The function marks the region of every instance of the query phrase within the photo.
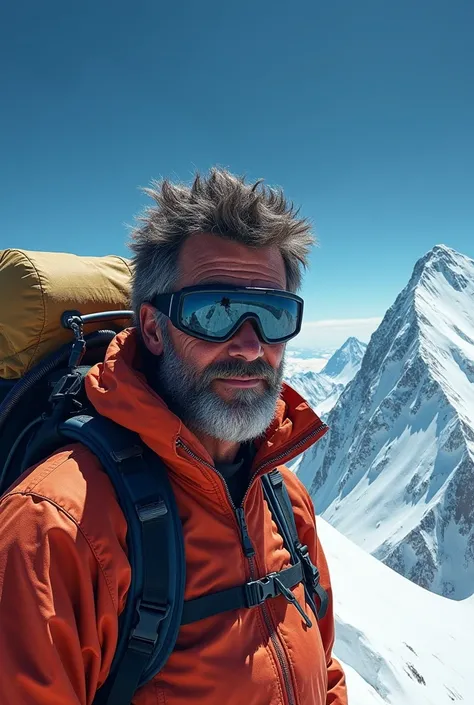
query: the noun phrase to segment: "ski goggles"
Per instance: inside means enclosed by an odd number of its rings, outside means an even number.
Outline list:
[[[186,334],[210,342],[224,342],[232,338],[243,323],[249,319],[254,323],[261,340],[268,344],[284,343],[298,334],[301,328],[303,309],[303,299],[292,293],[280,290],[254,287],[233,287],[226,285],[203,285],[183,288],[179,291],[156,295],[151,302],[155,308],[167,316],[175,327]]]

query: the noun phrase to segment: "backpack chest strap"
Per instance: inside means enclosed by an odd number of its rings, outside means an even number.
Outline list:
[[[242,608],[250,608],[260,605],[270,598],[275,598],[281,595],[290,602],[297,604],[296,599],[291,589],[303,580],[303,565],[299,562],[279,572],[271,573],[260,579],[251,581],[241,585],[210,594],[185,602],[181,621],[181,625],[189,624],[226,611]]]

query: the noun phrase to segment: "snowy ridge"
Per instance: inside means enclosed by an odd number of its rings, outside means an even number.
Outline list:
[[[472,627],[474,623],[474,606],[471,600],[455,602],[426,591],[391,570],[351,542],[318,517],[318,532],[328,560],[335,599],[336,632],[335,655],[344,664],[347,680],[350,705],[434,705],[474,705],[474,687],[472,683]]]
[[[333,354],[320,373],[310,370],[301,370],[290,375],[286,378],[289,384],[304,397],[310,405],[321,417],[325,417],[336,403],[345,386],[355,375],[359,369],[367,346],[352,336]],[[302,366],[305,361],[301,361]]]
[[[298,372],[288,378],[289,385],[299,392],[313,409],[317,410],[322,402],[323,402],[334,393],[336,386],[333,381],[327,378],[322,374],[312,371]]]
[[[325,376],[333,379],[336,384],[341,384],[345,386],[349,381],[351,381],[359,369],[367,347],[367,345],[354,337],[350,337],[341,348],[336,351],[322,371]]]
[[[409,283],[399,296],[372,337],[358,373],[345,389],[328,417],[329,432],[299,463],[298,476],[309,487],[319,513],[348,537],[413,581],[440,594],[462,599],[474,593],[474,261],[443,246],[437,246],[417,263]]]

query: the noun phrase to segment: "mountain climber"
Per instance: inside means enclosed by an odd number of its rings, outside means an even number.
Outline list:
[[[303,304],[297,294],[312,238],[308,222],[298,217],[281,192],[245,181],[217,168],[196,178],[190,188],[165,181],[148,191],[155,201],[132,235],[133,267],[132,299],[137,325],[116,334],[103,361],[92,367],[85,380],[87,397],[98,413],[139,434],[142,441],[166,463],[181,518],[186,558],[186,601],[228,589],[252,581],[265,591],[272,584],[275,593],[253,605],[229,609],[181,625],[173,652],[160,672],[137,690],[132,700],[136,705],[196,703],[266,705],[346,705],[347,695],[343,670],[332,654],[334,631],[332,595],[326,560],[317,535],[313,505],[305,488],[284,465],[311,446],[328,430],[296,392],[282,382],[285,344],[300,330]],[[95,455],[83,445],[71,443],[26,472],[3,497],[0,504],[0,700],[11,705],[91,705],[108,676],[117,643],[119,622],[132,578],[126,543],[127,525],[111,484]],[[281,577],[291,557],[264,498],[261,478],[278,467],[290,497],[301,549],[308,546],[308,559],[319,569],[320,583],[328,599],[325,614],[316,619],[303,583],[284,587]],[[233,317],[206,316],[214,305],[225,299]]]

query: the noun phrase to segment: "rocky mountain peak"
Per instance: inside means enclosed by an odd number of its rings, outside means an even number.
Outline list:
[[[366,350],[367,345],[354,337],[350,337],[345,342],[332,356],[322,371],[322,374],[332,378],[338,378],[342,376],[347,377],[351,374],[352,370],[359,367]],[[347,384],[349,378],[340,381]],[[350,378],[354,377],[354,373]]]
[[[474,261],[440,244],[417,262],[410,281],[397,298],[372,337],[357,375],[345,388],[327,419],[330,431],[322,441],[306,453],[297,474],[310,489],[318,512],[351,539],[415,582],[439,593],[460,599],[474,592]]]

